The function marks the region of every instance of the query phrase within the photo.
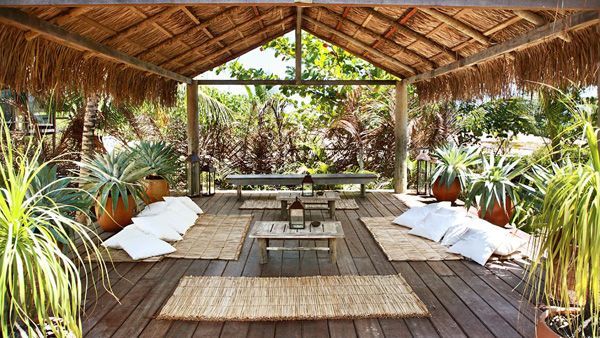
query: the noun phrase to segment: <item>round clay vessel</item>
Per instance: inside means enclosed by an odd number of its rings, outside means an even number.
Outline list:
[[[482,210],[479,211],[479,217],[482,218],[491,223],[500,226],[504,226],[509,223],[510,219],[513,215],[514,209],[512,201],[507,196],[505,208],[502,208],[499,202],[495,201],[494,205],[491,211],[489,209],[485,215],[482,215]]]
[[[167,180],[159,177],[153,177],[145,179],[145,183],[147,198],[144,199],[147,205],[148,204],[155,202],[164,200],[164,197],[170,195],[169,185]]]
[[[125,208],[122,197],[119,197],[116,208],[113,212],[112,203],[112,197],[109,196],[103,210],[99,205],[96,205],[95,210],[97,217],[97,221],[104,231],[113,232],[121,230],[124,227],[131,224],[136,207],[135,199],[130,195],[128,195],[128,208]]]
[[[439,177],[432,186],[432,192],[435,197],[438,201],[448,201],[453,203],[457,200],[459,195],[461,191],[461,185],[457,177],[449,187],[442,183],[441,183]]]
[[[581,311],[577,308],[550,307],[548,309],[539,315],[536,325],[536,338],[560,338],[562,337],[558,334],[547,325],[546,320],[550,317],[560,314],[564,314],[570,312],[577,312]]]

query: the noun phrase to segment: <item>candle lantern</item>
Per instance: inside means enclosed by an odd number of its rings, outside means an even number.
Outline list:
[[[427,195],[431,194],[430,175],[431,177],[432,161],[429,155],[429,150],[425,148],[421,148],[416,158],[417,163],[416,174],[416,189],[417,195]]]
[[[305,229],[305,210],[304,206],[297,196],[296,199],[288,208],[288,213],[289,229]]]
[[[310,197],[314,196],[314,182],[312,177],[308,172],[303,179],[302,182],[302,196],[305,197]]]
[[[203,162],[201,169],[200,176],[202,196],[213,196],[215,193],[215,182],[216,170],[212,163],[210,157],[206,156]]]
[[[198,197],[201,193],[201,188],[200,175],[201,161],[198,155],[194,154],[190,154],[186,159],[187,169],[187,195],[190,197]]]

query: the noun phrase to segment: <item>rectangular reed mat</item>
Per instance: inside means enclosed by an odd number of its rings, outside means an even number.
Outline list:
[[[222,215],[202,214],[198,218],[195,224],[187,231],[182,240],[171,244],[175,247],[176,251],[170,254],[163,256],[153,257],[137,261],[148,262],[160,261],[163,257],[175,258],[194,259],[238,260],[253,215]],[[124,250],[112,249],[101,249],[105,261],[117,263],[120,262],[135,262]],[[91,257],[93,261],[95,257]]]
[[[434,241],[409,234],[410,229],[392,223],[394,217],[362,217],[361,220],[373,236],[375,240],[386,255],[389,261],[430,261],[453,260],[460,260],[463,256],[448,252],[446,247]]]
[[[244,210],[277,210],[281,209],[280,201],[274,200],[264,200],[248,199],[243,202],[239,209]],[[342,199],[337,201],[336,202],[336,210],[358,210],[359,207],[355,199]],[[325,203],[323,204],[307,204],[305,209],[318,210],[327,210],[329,206]]]
[[[430,315],[425,305],[413,291],[401,275],[388,275],[384,276],[323,276],[301,277],[230,277],[208,276],[186,276],[181,279],[179,284],[158,315],[158,319],[201,321],[256,321],[383,318],[425,317]]]

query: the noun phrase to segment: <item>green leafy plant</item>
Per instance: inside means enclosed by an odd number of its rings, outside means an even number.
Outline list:
[[[468,184],[472,168],[480,163],[480,159],[478,149],[474,147],[464,148],[452,144],[448,144],[435,149],[432,154],[436,160],[436,164],[432,175],[431,182],[434,183],[439,179],[446,187],[450,187],[457,178],[458,178],[462,190],[464,191]]]
[[[30,143],[23,152],[17,151],[13,145],[9,131],[4,124],[3,133],[0,137],[0,301],[2,307],[0,314],[0,329],[3,337],[25,336],[32,337],[42,337],[51,334],[58,337],[81,336],[81,307],[85,298],[87,272],[92,268],[91,261],[84,259],[84,255],[97,256],[95,267],[102,277],[102,283],[106,282],[106,267],[96,243],[97,239],[88,228],[66,215],[79,208],[72,198],[54,198],[67,195],[63,181],[52,184],[43,184],[40,178],[50,171],[48,162],[40,162],[41,147],[33,148]],[[62,245],[57,240],[61,237]]]
[[[163,141],[142,141],[131,149],[133,155],[140,166],[149,168],[151,176],[158,176],[165,179],[171,183],[173,182],[173,178],[177,173],[180,167],[178,155],[174,147]]]
[[[517,183],[513,182],[518,176],[522,174],[522,170],[519,166],[519,159],[512,159],[506,156],[501,156],[498,160],[492,152],[487,156],[482,156],[482,162],[483,172],[471,175],[471,184],[468,194],[467,207],[473,204],[478,204],[480,210],[482,215],[486,215],[488,211],[491,212],[496,202],[504,208],[507,204],[508,197],[513,203],[517,203],[517,192],[519,187]]]
[[[110,196],[112,199],[112,210],[116,210],[119,197],[121,197],[125,208],[128,208],[128,196],[132,196],[135,200],[142,200],[145,196],[144,188],[140,181],[153,172],[149,167],[142,166],[134,159],[129,151],[122,151],[105,154],[97,154],[91,158],[82,160],[80,165],[86,174],[81,177],[82,187],[96,198],[98,205],[105,206]]]

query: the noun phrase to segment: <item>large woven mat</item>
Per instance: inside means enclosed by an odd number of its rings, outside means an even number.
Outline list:
[[[280,201],[274,200],[264,200],[248,199],[243,202],[239,209],[246,210],[279,210],[281,207]],[[342,199],[337,201],[336,202],[336,210],[358,210],[359,207],[355,199]],[[305,209],[320,210],[327,210],[329,206],[325,203],[323,204],[307,204]]]
[[[159,313],[158,318],[172,320],[245,321],[336,319],[381,318],[424,317],[429,315],[428,309],[399,274],[386,276],[325,276],[270,278],[258,277],[231,277],[187,276],[182,279],[173,294]]]
[[[389,261],[429,261],[452,260],[461,260],[462,256],[448,252],[446,247],[436,242],[416,236],[407,233],[410,229],[392,223],[394,217],[362,217],[361,220],[373,236],[375,240],[386,255]]]
[[[190,228],[184,236],[182,240],[172,244],[176,249],[176,251],[165,256],[153,257],[139,261],[148,262],[160,261],[163,257],[176,258],[199,259],[237,260],[239,256],[252,219],[252,215],[217,215],[201,214],[195,225]],[[110,249],[102,250],[104,261],[121,262],[135,262],[124,250]]]

